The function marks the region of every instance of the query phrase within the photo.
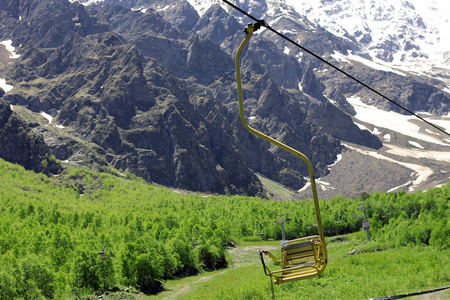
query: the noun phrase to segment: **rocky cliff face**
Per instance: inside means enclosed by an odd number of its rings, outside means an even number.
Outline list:
[[[21,55],[7,76],[14,87],[3,99],[37,112],[44,111],[54,117],[51,126],[58,126],[56,131],[41,126],[33,129],[42,136],[57,158],[99,167],[107,164],[129,171],[150,181],[189,190],[236,194],[263,195],[262,186],[254,173],[261,173],[292,188],[300,188],[305,182],[303,177],[308,174],[305,164],[289,154],[274,148],[244,130],[238,117],[234,72],[233,53],[243,37],[239,28],[244,26],[219,6],[214,6],[200,18],[187,1],[175,6],[173,1],[121,1],[121,6],[84,6],[63,0],[17,1],[0,0],[0,12],[3,22],[0,26],[0,38],[12,38]],[[256,36],[243,57],[243,80],[247,114],[253,126],[298,149],[311,158],[319,177],[325,175],[341,149],[339,140],[348,135],[354,136],[353,142],[378,148],[377,139],[353,126],[345,112],[328,105],[322,93],[324,86],[314,74],[313,66],[285,56],[274,43]],[[288,92],[282,88],[297,89],[300,83],[304,92]],[[336,98],[342,97],[338,90],[333,92]],[[349,126],[334,126],[341,121]]]
[[[27,169],[48,174],[56,174],[62,169],[51,154],[41,135],[34,134],[30,127],[16,114],[10,109],[10,104],[4,101],[0,101],[0,158],[23,166]]]

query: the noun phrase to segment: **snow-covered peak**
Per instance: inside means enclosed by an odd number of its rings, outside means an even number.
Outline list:
[[[439,44],[440,30],[431,24],[427,24],[411,2],[404,0],[338,0],[320,1],[298,0],[285,0],[300,13],[306,15],[308,19],[321,25],[336,35],[354,39],[368,52],[373,56],[388,61],[404,61],[410,58],[428,57],[429,53],[426,49],[431,45]]]
[[[438,29],[440,34],[439,36],[440,40],[437,51],[450,51],[450,37],[447,33],[447,29],[450,23],[450,2],[447,0],[430,0],[426,1],[420,0],[409,0],[413,4],[419,14],[420,13],[426,24],[433,26]]]
[[[199,15],[201,16],[214,4],[220,4],[224,2],[217,0],[187,0],[196,10]]]
[[[319,1],[301,0],[284,0],[298,12],[313,22],[317,23],[336,35],[357,41],[364,52],[372,57],[389,62],[394,66],[426,73],[433,74],[430,70],[437,69],[442,73],[450,64],[450,37],[447,36],[446,31],[449,24],[450,2],[441,0],[424,1],[420,0],[323,0]]]

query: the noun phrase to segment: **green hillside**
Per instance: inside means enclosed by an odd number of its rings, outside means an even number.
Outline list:
[[[256,198],[235,196],[203,196],[190,193],[182,194],[150,185],[130,174],[106,174],[78,168],[67,168],[61,175],[49,177],[25,170],[21,167],[0,160],[0,299],[67,299],[99,292],[122,290],[126,287],[149,295],[168,290],[174,279],[211,271],[221,269],[231,276],[237,257],[227,251],[227,242],[241,243],[260,240],[260,245],[274,245],[281,237],[280,224],[272,222],[277,214],[288,213],[291,220],[286,225],[287,239],[316,234],[314,209],[312,201],[274,201]],[[323,277],[303,283],[294,283],[278,288],[278,293],[286,299],[300,286],[314,285],[316,289],[335,289],[327,283],[345,280],[359,266],[366,268],[382,269],[388,257],[393,257],[398,264],[395,268],[407,265],[404,272],[422,274],[419,289],[450,285],[450,202],[450,185],[414,194],[398,193],[364,195],[364,200],[370,207],[367,212],[371,223],[371,242],[365,243],[365,232],[361,231],[362,213],[358,208],[361,199],[334,198],[328,201],[320,201],[324,228],[329,241],[333,240],[332,236],[350,234],[349,246],[341,248],[330,242],[330,264]],[[217,288],[215,297],[222,298],[225,292],[231,299],[251,299],[260,281],[265,279],[255,279],[255,286],[252,278],[245,274],[222,281],[221,297]],[[246,293],[229,294],[236,282],[240,284]],[[394,277],[385,292],[390,293],[396,285]],[[366,274],[358,274],[363,284],[369,285]],[[346,258],[354,246],[357,255]],[[261,273],[260,266],[250,266]],[[256,237],[260,233],[266,233],[262,238]]]

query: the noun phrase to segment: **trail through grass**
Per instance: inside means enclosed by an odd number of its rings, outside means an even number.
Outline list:
[[[347,240],[328,244],[329,263],[322,277],[282,285],[274,287],[275,299],[364,299],[416,292],[450,285],[450,251],[438,251],[429,247],[407,247],[379,251],[373,242],[361,241],[350,235]],[[279,242],[255,242],[242,244],[235,248],[229,250],[231,265],[228,269],[201,274],[197,276],[168,281],[165,284],[166,290],[158,295],[149,297],[149,299],[271,299],[272,295],[269,277],[265,276],[259,258],[259,250],[269,250],[279,255]],[[445,291],[409,298],[416,300],[437,300],[450,299],[450,291]],[[274,270],[280,267],[266,260],[270,269]],[[355,254],[349,254],[353,249]]]

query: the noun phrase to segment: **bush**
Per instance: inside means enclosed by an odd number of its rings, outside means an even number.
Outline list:
[[[434,228],[431,233],[430,240],[430,245],[439,249],[446,250],[446,249],[450,249],[450,221],[440,221]]]
[[[40,298],[43,296],[47,298],[53,298],[54,292],[54,288],[53,284],[54,278],[54,273],[49,267],[51,264],[47,258],[38,256],[34,254],[31,254],[20,261],[20,278],[21,284],[20,293],[24,298],[33,299]]]

